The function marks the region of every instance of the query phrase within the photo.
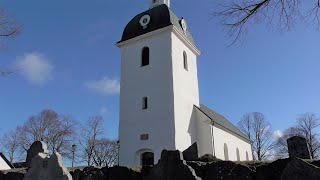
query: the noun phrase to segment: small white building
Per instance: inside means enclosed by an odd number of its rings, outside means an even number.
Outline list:
[[[197,57],[200,53],[195,44],[185,19],[177,17],[170,8],[170,0],[150,0],[150,9],[135,16],[127,25],[120,41],[116,44],[121,50],[121,81],[120,104],[120,117],[119,134],[120,146],[119,163],[123,166],[133,166],[145,164],[153,164],[159,160],[162,149],[183,151],[195,142],[197,142],[199,155],[212,154],[221,159],[236,161],[252,160],[252,155],[250,141],[243,133],[223,117],[205,106],[200,104],[197,71]]]
[[[4,155],[4,154],[0,152],[0,170],[9,170],[13,168],[13,167],[12,165]]]

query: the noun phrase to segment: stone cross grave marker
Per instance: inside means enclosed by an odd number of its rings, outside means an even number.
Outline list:
[[[64,167],[61,155],[56,152],[50,157],[48,154],[40,153],[34,157],[31,163],[31,166],[25,176],[23,180],[72,180],[72,176],[71,175],[68,171],[66,167]]]

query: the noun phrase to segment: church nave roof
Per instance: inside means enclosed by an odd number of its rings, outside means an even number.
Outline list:
[[[236,127],[224,117],[216,112],[212,110],[205,106],[206,105],[201,104],[200,107],[195,106],[197,110],[198,110],[212,120],[215,125],[234,134],[235,135],[248,142],[250,142],[250,140],[247,135],[246,135]]]

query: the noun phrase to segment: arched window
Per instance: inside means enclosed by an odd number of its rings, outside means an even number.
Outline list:
[[[142,50],[142,53],[141,66],[144,66],[149,65],[150,54],[149,49],[148,47],[144,47]]]
[[[142,153],[141,156],[141,165],[144,166],[153,166],[154,164],[154,153],[150,152],[144,152],[146,153]]]
[[[188,71],[188,61],[186,52],[184,50],[183,55],[183,57],[184,69]]]
[[[224,145],[224,152],[225,160],[228,161],[229,160],[228,149],[226,142]]]
[[[239,149],[237,147],[236,150],[237,161],[240,161],[240,156]]]
[[[148,98],[147,97],[143,97],[142,102],[142,109],[147,109],[148,107]]]
[[[246,153],[246,161],[249,161],[249,156],[247,150]]]

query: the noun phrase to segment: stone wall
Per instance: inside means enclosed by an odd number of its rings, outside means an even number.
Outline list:
[[[140,171],[138,172],[128,168],[119,166],[99,168],[91,167],[79,168],[81,169],[74,168],[69,172],[71,173],[73,180],[213,180],[217,179],[230,180],[306,180],[320,180],[320,174],[319,161],[307,161],[297,158],[293,158],[283,159],[272,162],[241,162],[237,163],[233,162],[216,160],[213,162],[209,162],[191,161],[187,162],[183,160],[183,155],[178,151],[166,151],[164,150],[161,155],[161,158],[158,164],[153,167],[145,167]],[[0,171],[0,180],[22,180],[26,171],[8,172],[4,173]]]

